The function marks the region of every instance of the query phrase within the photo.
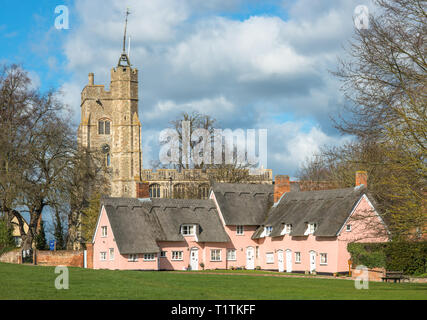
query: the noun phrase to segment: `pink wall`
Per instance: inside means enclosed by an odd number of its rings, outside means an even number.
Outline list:
[[[95,236],[93,250],[93,263],[94,269],[105,269],[136,270],[158,270],[157,254],[154,261],[144,261],[142,253],[138,255],[138,261],[134,262],[128,262],[128,255],[122,255],[120,254],[116,243],[114,239],[114,235],[106,213],[104,208],[102,208],[101,214]],[[102,237],[101,228],[103,226],[107,226],[107,237]],[[109,249],[114,248],[114,260],[110,259]],[[106,261],[101,261],[101,252],[106,252]]]

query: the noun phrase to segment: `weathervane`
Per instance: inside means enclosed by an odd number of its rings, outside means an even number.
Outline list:
[[[128,17],[131,12],[130,13],[129,8],[127,8],[126,14],[125,27],[123,41],[123,51],[119,60],[118,66],[130,66],[130,60],[127,54],[126,53],[126,37],[127,31]],[[122,64],[124,61],[125,65]]]

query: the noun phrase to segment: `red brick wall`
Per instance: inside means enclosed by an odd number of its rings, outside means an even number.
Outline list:
[[[0,258],[0,262],[8,263],[21,264],[22,262],[21,251],[20,247],[19,249],[16,249],[3,254]]]
[[[149,192],[149,183],[143,182],[137,182],[137,198],[148,198],[150,197]]]
[[[79,267],[83,268],[84,264],[84,255],[83,251],[42,251],[36,250],[36,261],[37,265],[52,266],[60,266]]]

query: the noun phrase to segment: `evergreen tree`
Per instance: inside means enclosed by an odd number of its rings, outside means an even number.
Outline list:
[[[63,226],[61,220],[59,213],[58,212],[55,216],[54,231],[54,235],[56,242],[56,249],[59,250],[63,250],[65,246]]]
[[[7,247],[11,247],[15,246],[15,242],[13,236],[13,231],[12,227],[8,226],[7,221],[6,223],[5,219],[0,219],[0,248]]]
[[[46,250],[47,248],[47,242],[44,228],[44,224],[43,220],[41,220],[40,229],[38,234],[37,235],[35,240],[36,244],[36,249],[41,250]]]

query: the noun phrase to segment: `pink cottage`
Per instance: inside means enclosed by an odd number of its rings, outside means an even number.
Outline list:
[[[279,188],[280,184],[273,185],[253,184],[229,184],[219,183],[212,186],[209,200],[104,198],[93,240],[93,269],[172,270],[228,269],[235,267],[292,272],[316,272],[320,274],[345,273],[348,269],[349,254],[346,247],[349,242],[383,242],[388,240],[387,228],[376,210],[373,198],[367,193],[365,178],[364,183],[352,188],[317,191],[301,191]],[[274,194],[277,200],[274,204]]]

